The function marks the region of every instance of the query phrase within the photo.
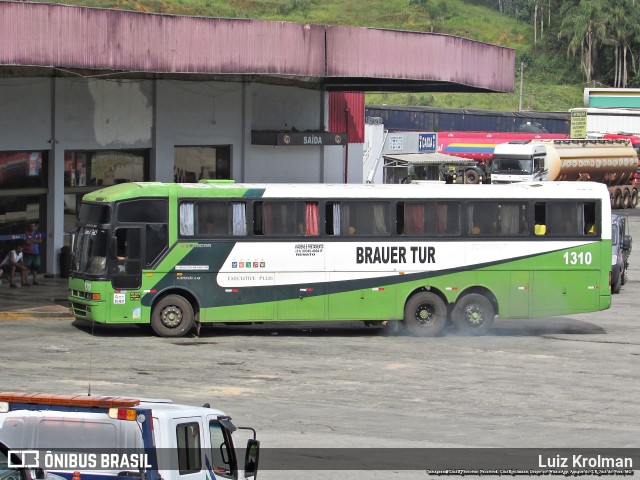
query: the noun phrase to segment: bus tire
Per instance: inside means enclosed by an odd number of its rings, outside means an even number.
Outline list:
[[[631,195],[629,189],[624,189],[622,204],[623,208],[626,209],[630,208],[631,202]]]
[[[625,267],[622,272],[621,275],[621,285],[625,285],[627,280],[627,268]]]
[[[428,337],[435,336],[441,333],[445,326],[447,321],[447,308],[445,303],[437,294],[430,292],[419,292],[411,297],[405,305],[403,323],[405,330],[414,335]]]
[[[484,335],[491,329],[494,320],[495,312],[492,303],[484,296],[480,294],[468,294],[459,299],[454,306],[452,313],[452,321],[455,327],[463,334],[478,335]]]
[[[184,297],[177,295],[168,295],[160,300],[153,308],[151,319],[151,326],[153,330],[158,336],[165,337],[180,337],[185,335],[194,327],[194,312],[192,306]]]
[[[631,192],[631,197],[630,204],[631,202],[630,208],[635,209],[638,203],[638,193],[637,189],[633,188]]]
[[[479,182],[479,176],[477,172],[475,170],[469,169],[470,170],[466,170],[464,174],[465,178],[465,183],[468,184],[478,184]]]

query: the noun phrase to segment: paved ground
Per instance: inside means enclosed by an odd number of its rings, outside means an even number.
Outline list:
[[[38,279],[39,285],[33,285],[26,287],[10,288],[8,280],[3,279],[0,288],[0,319],[15,318],[31,318],[35,317],[46,318],[71,318],[67,300],[68,292],[68,279],[58,278],[47,278],[41,275]]]

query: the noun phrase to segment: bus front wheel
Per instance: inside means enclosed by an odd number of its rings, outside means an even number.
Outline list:
[[[492,304],[485,296],[478,294],[468,294],[458,300],[453,309],[452,314],[452,321],[454,325],[461,333],[473,335],[482,335],[487,333],[490,329],[493,323],[495,312]]]
[[[422,336],[434,336],[440,334],[447,323],[447,307],[443,300],[437,295],[431,292],[420,292],[411,297],[405,306],[403,323],[406,330],[413,335]]]
[[[194,314],[192,306],[184,297],[177,295],[168,295],[160,300],[153,308],[151,320],[151,326],[155,333],[162,337],[181,337],[188,333],[194,325]]]

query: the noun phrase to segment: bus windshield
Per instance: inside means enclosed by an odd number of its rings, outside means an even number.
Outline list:
[[[108,249],[108,244],[109,234],[108,230],[90,227],[81,227],[78,232],[75,245],[73,268],[74,272],[95,275],[102,275],[106,274],[106,261]]]
[[[507,173],[528,174],[532,174],[533,161],[531,157],[517,158],[519,157],[505,157],[495,156],[492,161],[490,169],[491,173]]]

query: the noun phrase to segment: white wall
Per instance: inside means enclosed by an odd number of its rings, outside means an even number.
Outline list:
[[[250,114],[252,130],[266,130],[281,131],[295,129],[299,131],[322,129],[323,97],[321,92],[307,89],[258,84],[250,84],[251,107]],[[342,147],[302,146],[281,146],[251,145],[249,137],[245,160],[245,181],[249,182],[304,183],[319,183],[323,181],[322,172],[323,168],[322,161],[324,150],[328,148],[344,148]]]
[[[49,150],[52,136],[52,96],[53,80],[48,78],[1,78],[0,83],[0,147],[3,151],[18,150]]]
[[[173,182],[174,146],[190,146],[231,145],[232,163],[232,177],[238,181],[241,168],[241,155],[243,139],[243,121],[242,84],[222,82],[194,82],[167,80],[157,81],[155,148],[156,171],[153,180]]]

